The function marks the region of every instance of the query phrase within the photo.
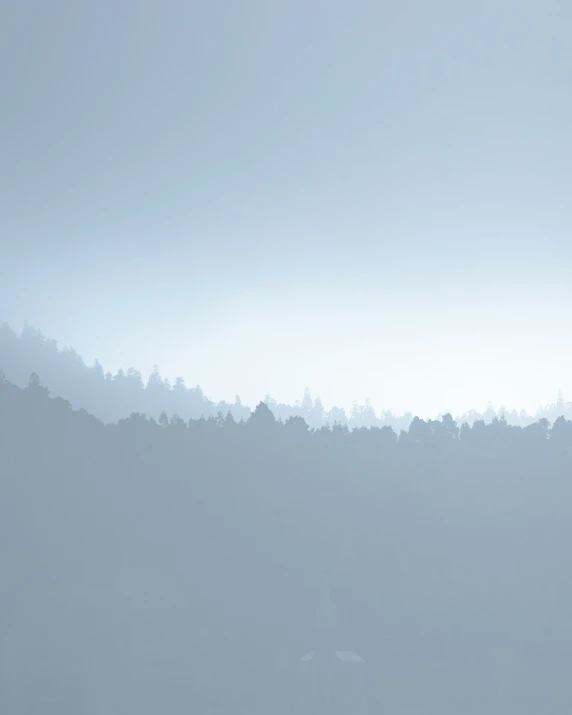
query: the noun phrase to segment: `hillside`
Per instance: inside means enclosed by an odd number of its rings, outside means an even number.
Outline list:
[[[16,714],[37,712],[72,715],[115,711],[148,715],[158,712],[291,713],[300,691],[298,658],[313,647],[312,612],[325,568],[332,576],[334,598],[341,614],[339,642],[363,654],[370,670],[365,688],[373,712],[405,713],[421,707],[436,713],[523,713],[552,712],[553,693],[568,693],[567,663],[572,655],[572,579],[566,566],[572,530],[572,423],[559,418],[552,428],[544,421],[523,429],[500,422],[459,427],[449,418],[434,422],[414,421],[408,433],[382,429],[348,431],[345,427],[312,431],[299,418],[280,424],[262,403],[247,422],[212,418],[185,423],[176,419],[159,423],[136,414],[110,426],[54,397],[33,377],[25,390],[3,380],[0,386],[0,560],[2,567],[0,710]]]
[[[185,420],[231,413],[236,421],[248,420],[253,408],[243,404],[237,395],[233,403],[223,401],[216,403],[206,397],[200,386],[187,387],[184,378],[162,379],[157,366],[145,382],[137,368],[121,369],[114,374],[105,370],[97,360],[90,367],[74,349],[66,346],[60,349],[56,340],[44,337],[42,332],[26,324],[19,335],[5,323],[0,325],[0,367],[10,381],[24,388],[31,373],[35,371],[55,395],[69,401],[75,409],[83,408],[106,423],[126,418],[134,411],[158,419],[163,411],[170,417],[175,414]],[[267,394],[264,399],[277,419],[285,421],[291,417],[301,417],[312,429],[335,423],[347,425],[351,429],[365,427],[391,427],[397,432],[408,429],[414,415],[410,413],[398,415],[387,409],[377,413],[369,402],[362,405],[355,404],[348,415],[344,409],[334,406],[327,411],[319,398],[313,399],[307,388],[302,400],[292,405],[279,402]],[[522,410],[489,407],[482,413],[474,409],[456,417],[458,424],[465,422],[471,425],[480,420],[490,423],[493,419],[502,417],[511,425],[525,427],[544,417],[553,423],[560,415],[572,420],[572,403],[566,402],[560,394],[556,402],[531,415]]]

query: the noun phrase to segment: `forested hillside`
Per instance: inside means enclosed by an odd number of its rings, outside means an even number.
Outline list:
[[[52,393],[69,401],[75,409],[83,408],[105,422],[111,422],[128,416],[133,412],[141,412],[157,419],[163,410],[171,414],[178,413],[186,419],[214,415],[220,410],[225,414],[232,412],[236,419],[247,419],[251,412],[249,408],[241,405],[238,399],[233,405],[223,402],[216,405],[205,397],[199,387],[187,387],[181,377],[172,383],[161,378],[157,368],[149,377],[145,385],[141,373],[133,367],[113,374],[105,371],[97,359],[92,366],[88,366],[77,352],[69,347],[59,349],[56,341],[43,336],[41,332],[26,325],[19,336],[6,324],[0,325],[0,367],[11,382],[22,387],[26,386],[30,372],[37,372],[49,387]]]
[[[110,426],[50,395],[34,374],[24,390],[0,379],[0,711],[16,715],[86,715],[94,713],[292,713],[300,706],[299,657],[312,648],[314,605],[325,569],[331,574],[333,596],[340,612],[339,647],[357,650],[366,660],[369,713],[562,713],[562,703],[572,706],[569,664],[572,658],[572,576],[568,567],[572,528],[572,423],[561,418],[552,425],[543,420],[523,429],[498,421],[458,426],[449,415],[438,421],[413,420],[410,430],[326,428],[311,431],[300,417],[280,423],[262,403],[247,421],[237,422],[230,415],[187,421],[177,418],[155,421],[136,414]]]
[[[75,409],[83,408],[106,423],[126,418],[134,411],[158,419],[163,411],[170,417],[176,415],[185,420],[231,413],[236,421],[247,420],[252,412],[251,407],[242,403],[238,394],[232,403],[222,401],[215,403],[204,394],[200,386],[188,387],[182,377],[172,379],[162,378],[157,366],[145,381],[143,375],[134,367],[119,370],[114,374],[107,370],[96,360],[93,365],[87,365],[79,354],[69,346],[59,348],[56,340],[44,337],[42,332],[26,324],[19,335],[4,322],[0,327],[0,367],[11,382],[25,388],[31,372],[36,372],[50,388],[52,394],[68,400]],[[291,417],[302,417],[309,427],[316,428],[337,423],[351,428],[391,426],[396,432],[408,429],[414,415],[409,412],[399,416],[387,408],[378,413],[368,400],[363,404],[355,403],[349,412],[336,406],[326,409],[319,397],[312,398],[310,390],[306,389],[301,400],[293,404],[285,404],[268,395],[263,398],[276,418],[285,421]],[[556,401],[531,415],[522,410],[500,406],[496,409],[490,404],[484,412],[473,409],[455,418],[459,424],[466,422],[471,425],[480,420],[489,423],[494,419],[503,417],[509,425],[526,427],[542,417],[554,422],[560,415],[572,420],[572,402],[566,402],[560,394]]]

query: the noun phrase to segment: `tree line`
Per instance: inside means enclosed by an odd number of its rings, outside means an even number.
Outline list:
[[[247,420],[252,412],[252,407],[243,404],[238,394],[232,403],[223,401],[217,403],[207,398],[200,386],[188,387],[182,377],[177,377],[172,381],[161,376],[157,366],[145,381],[141,372],[132,367],[126,370],[120,369],[114,374],[105,370],[97,359],[92,366],[86,364],[78,353],[71,347],[58,348],[57,341],[45,338],[41,332],[26,324],[19,335],[5,323],[0,326],[0,365],[11,382],[25,388],[30,372],[38,372],[54,394],[68,400],[76,408],[84,408],[105,422],[114,422],[134,412],[141,412],[157,419],[163,410],[170,415],[177,414],[186,420],[231,413],[236,421]],[[362,405],[355,403],[349,413],[344,409],[336,407],[327,410],[319,397],[313,398],[307,388],[301,401],[292,405],[279,402],[267,394],[263,400],[278,419],[285,421],[291,417],[302,417],[311,428],[319,428],[326,424],[344,424],[350,428],[391,426],[397,432],[408,429],[414,417],[411,413],[398,415],[387,409],[377,412],[368,400]],[[558,416],[572,418],[572,403],[566,402],[561,393],[555,402],[532,415],[502,406],[496,409],[490,404],[484,412],[473,410],[455,417],[457,422],[470,424],[482,420],[488,423],[503,416],[509,425],[527,426],[544,417],[553,423]]]
[[[96,712],[292,713],[300,696],[299,657],[314,648],[313,618],[325,571],[339,612],[339,648],[355,650],[367,661],[366,687],[372,712],[507,713],[564,712],[572,703],[567,665],[572,657],[572,576],[568,567],[572,525],[572,422],[562,418],[515,428],[502,419],[459,424],[450,416],[428,421],[417,419],[399,433],[388,426],[352,429],[340,424],[311,429],[300,416],[278,420],[264,402],[245,420],[236,420],[230,412],[188,420],[164,413],[158,420],[137,413],[109,425],[49,392],[35,373],[23,389],[0,377],[0,563],[2,567],[0,623],[0,709],[6,712],[86,715]]]

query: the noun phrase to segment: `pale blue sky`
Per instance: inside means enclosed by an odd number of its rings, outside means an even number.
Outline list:
[[[269,392],[284,402],[299,399],[306,385],[328,405],[372,398],[374,406],[427,414],[485,406],[487,401],[532,408],[553,398],[559,387],[572,396],[572,231],[572,4],[564,1],[306,2],[108,2],[11,2],[0,9],[1,148],[0,163],[0,318],[20,329],[25,319],[62,343],[71,343],[90,363],[96,355],[109,370],[135,365],[147,373],[155,362],[171,378],[181,374],[212,397],[256,402]]]

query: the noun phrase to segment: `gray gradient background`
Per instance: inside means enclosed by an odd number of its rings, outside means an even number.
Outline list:
[[[134,365],[146,373],[157,362],[166,377],[182,375],[214,399],[241,397],[252,405],[269,393],[283,401],[299,400],[306,385],[330,407],[370,397],[376,408],[408,409],[422,416],[485,406],[487,400],[530,409],[572,390],[572,160],[572,2],[552,0],[329,2],[148,2],[15,2],[0,2],[0,318],[19,330],[25,320],[75,349],[90,363],[97,356],[107,370]]]

